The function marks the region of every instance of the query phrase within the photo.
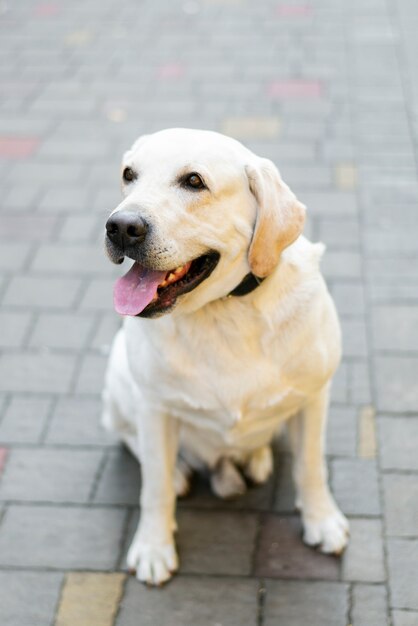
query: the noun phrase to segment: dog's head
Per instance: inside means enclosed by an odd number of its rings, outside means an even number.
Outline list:
[[[170,129],[139,138],[124,156],[121,172],[123,200],[110,216],[106,225],[106,249],[111,260],[119,264],[126,256],[135,261],[131,269],[115,286],[115,307],[121,314],[153,317],[166,313],[177,305],[186,311],[193,311],[214,300],[228,295],[250,271],[260,278],[268,276],[278,264],[281,252],[299,236],[303,229],[305,209],[282,180],[278,171],[271,161],[257,157],[237,141],[217,133],[185,129]]]

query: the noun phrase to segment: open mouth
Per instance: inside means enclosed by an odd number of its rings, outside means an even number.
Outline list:
[[[220,258],[219,253],[210,252],[169,271],[162,271],[150,270],[135,262],[129,271],[117,281],[114,291],[114,303],[116,311],[122,315],[148,317],[153,317],[169,311],[175,306],[178,297],[191,291],[210,275],[215,268]]]

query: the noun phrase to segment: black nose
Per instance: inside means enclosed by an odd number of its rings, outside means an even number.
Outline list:
[[[112,242],[120,247],[121,250],[131,247],[142,242],[145,238],[148,229],[145,221],[141,218],[137,212],[129,210],[121,210],[113,214],[108,220],[106,224],[107,235]]]

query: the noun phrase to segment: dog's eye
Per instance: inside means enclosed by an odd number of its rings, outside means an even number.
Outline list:
[[[206,187],[201,177],[196,173],[191,173],[184,178],[183,184],[187,187],[194,189],[202,189],[206,188]]]
[[[133,169],[129,167],[126,167],[123,171],[123,172],[122,176],[124,181],[129,183],[130,182],[134,181],[137,177],[137,176]]]

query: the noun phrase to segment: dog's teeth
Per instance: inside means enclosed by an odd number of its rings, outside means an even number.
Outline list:
[[[173,281],[175,278],[175,274],[171,272],[169,275],[167,280],[169,281]]]
[[[175,271],[175,272],[173,273],[178,274],[184,270],[184,266],[179,266]]]
[[[165,280],[158,286],[163,287],[167,286],[168,283],[167,280]]]

